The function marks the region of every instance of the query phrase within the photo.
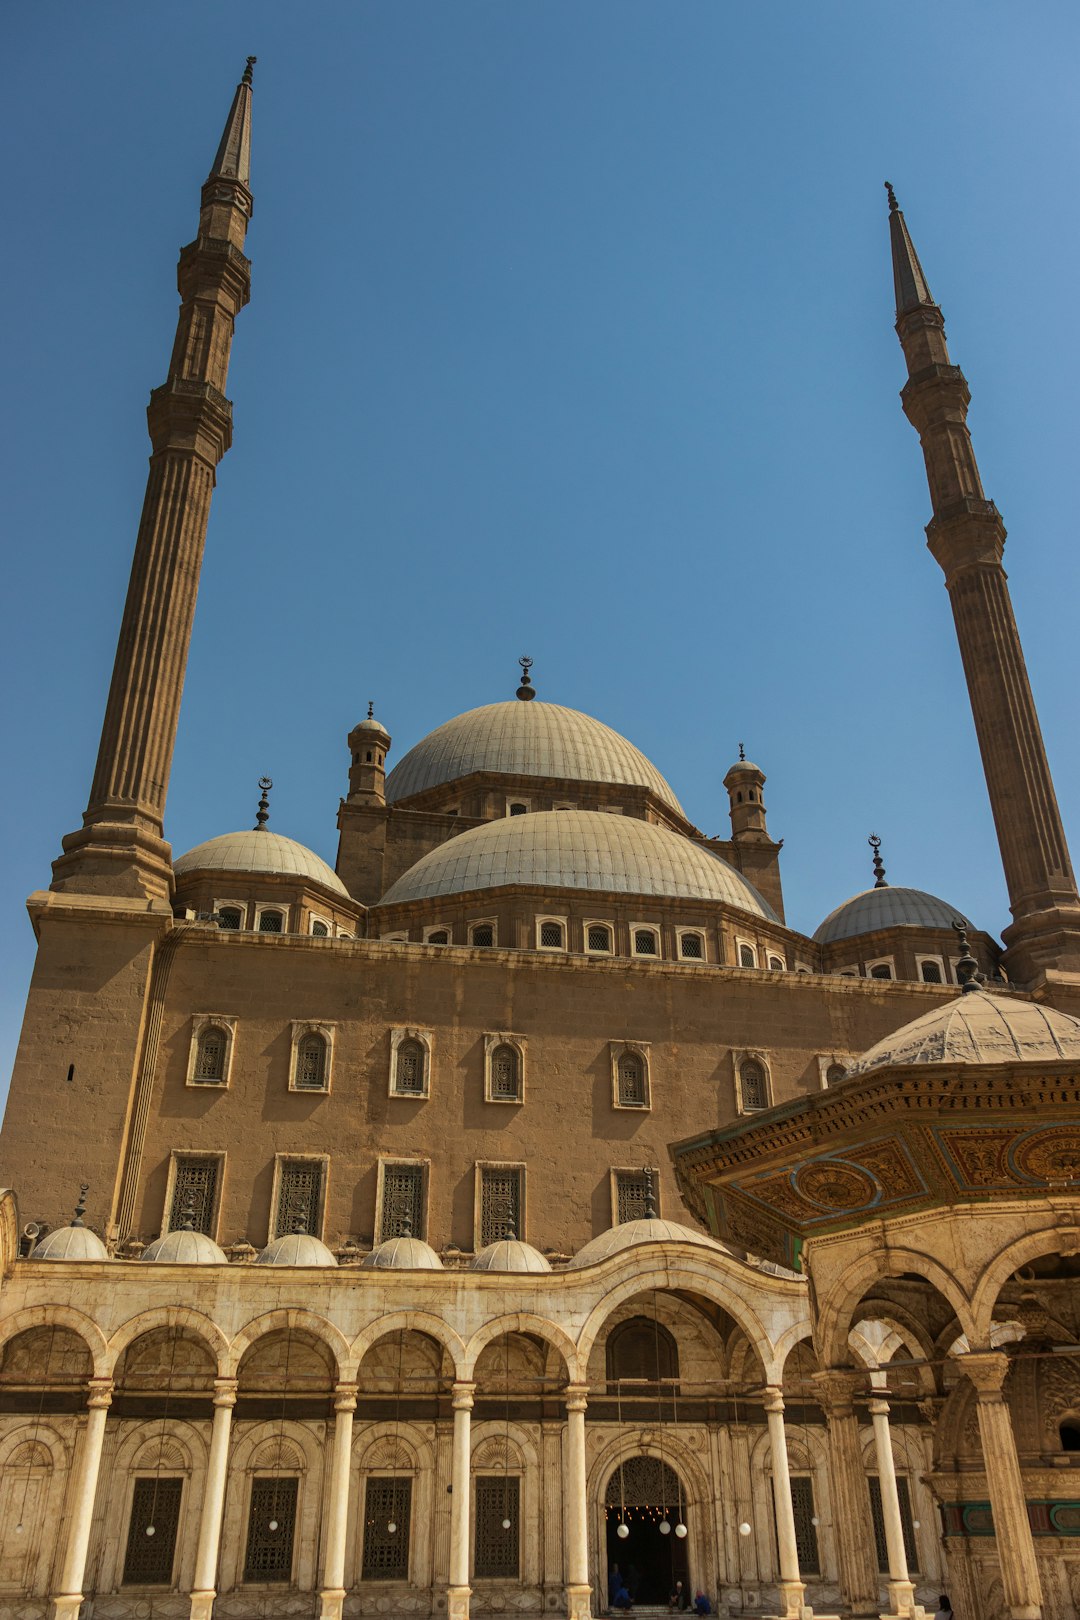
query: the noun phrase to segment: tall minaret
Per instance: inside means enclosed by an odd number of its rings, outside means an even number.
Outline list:
[[[167,381],[152,392],[147,414],[153,452],[92,787],[82,829],[63,838],[64,853],[54,864],[54,889],[137,897],[168,898],[171,887],[170,849],[163,837],[163,818],[216,466],[231,444],[231,406],[225,391],[235,317],[249,299],[250,265],[242,250],[254,203],[249,187],[253,56],[236,91],[211,172],[202,189],[198,236],[179,253],[178,283],[181,305]]]
[[[1007,531],[993,502],[985,498],[966,422],[970,393],[962,371],[950,362],[941,311],[934,301],[892,187],[887,184],[897,314],[896,327],[907,363],[908,380],[901,393],[904,412],[920,435],[934,515],[926,530],[929,548],[945,573],[1014,920],[1004,933],[1007,970],[1017,983],[1034,983],[1048,972],[1080,973],[1080,902],[1001,559]]]

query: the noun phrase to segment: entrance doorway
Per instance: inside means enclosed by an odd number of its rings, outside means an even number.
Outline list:
[[[678,1536],[676,1529],[687,1524],[686,1494],[675,1471],[658,1459],[642,1456],[629,1459],[612,1473],[605,1495],[609,1609],[615,1610],[615,1572],[637,1608],[666,1607],[677,1582],[681,1580],[688,1607],[694,1599],[688,1572],[688,1536]],[[619,1524],[625,1524],[628,1533],[624,1538],[618,1535]]]

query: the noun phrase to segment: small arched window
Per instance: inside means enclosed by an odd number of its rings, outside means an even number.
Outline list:
[[[757,966],[755,952],[753,947],[745,943],[739,945],[739,963],[740,967],[749,968],[753,968]]]
[[[679,1378],[678,1345],[672,1334],[656,1320],[642,1316],[633,1318],[613,1328],[606,1345],[606,1376],[610,1384],[621,1380],[632,1381],[637,1387],[622,1390],[623,1395],[655,1395],[657,1384],[669,1384]]]
[[[522,815],[528,813],[528,806],[524,803],[516,802],[509,805],[509,814],[512,816]]]
[[[404,1095],[423,1095],[425,1091],[426,1075],[426,1052],[422,1042],[414,1038],[409,1038],[401,1042],[397,1049],[395,1068],[395,1091]]]
[[[784,971],[785,964],[782,959],[776,956],[770,956],[768,960],[768,966],[771,971]]]
[[[647,1102],[647,1077],[644,1057],[638,1052],[627,1050],[622,1053],[618,1062],[618,1097],[620,1105],[626,1107],[644,1107]]]
[[[219,1082],[224,1079],[227,1044],[227,1032],[217,1025],[209,1025],[199,1035],[194,1074],[194,1079],[203,1082]]]
[[[768,1105],[766,1073],[762,1064],[756,1060],[748,1059],[740,1065],[740,1075],[743,1111],[755,1111],[765,1109]]]
[[[610,953],[612,949],[612,937],[610,928],[603,924],[589,924],[587,931],[587,948],[589,952],[597,952]]]
[[[279,934],[284,931],[284,918],[281,911],[272,909],[265,909],[260,912],[259,919],[259,931],[263,932]]]
[[[470,942],[473,946],[482,947],[493,947],[495,940],[494,926],[488,923],[474,925],[470,931]]]
[[[327,1044],[323,1035],[313,1031],[302,1037],[298,1044],[296,1064],[296,1089],[321,1090],[325,1088],[327,1064]]]
[[[427,936],[427,943],[435,945],[445,945],[449,944],[449,932],[444,929],[434,931]]]
[[[634,951],[636,955],[654,957],[658,956],[658,940],[656,932],[649,928],[634,929]]]
[[[318,919],[314,919],[311,924],[311,935],[314,937],[329,937],[329,929],[326,923]]]
[[[545,920],[540,923],[539,938],[540,948],[557,949],[563,949],[565,944],[564,929],[562,922],[552,920]]]
[[[241,929],[242,919],[242,913],[238,907],[227,906],[220,908],[217,915],[219,928],[226,931],[237,931]]]
[[[703,937],[696,933],[682,933],[679,940],[680,956],[685,959],[696,960],[702,960],[705,954]]]
[[[371,749],[366,752],[366,762],[370,763],[373,759],[373,755]]]
[[[492,1098],[501,1101],[519,1101],[521,1093],[521,1071],[520,1054],[516,1047],[506,1041],[494,1047],[490,1057],[490,1085]]]
[[[934,984],[943,984],[943,976],[940,964],[932,960],[923,960],[920,964],[920,974],[922,982]]]
[[[872,966],[869,970],[869,976],[874,979],[879,980],[892,980],[893,976],[891,967],[886,963],[879,963]]]

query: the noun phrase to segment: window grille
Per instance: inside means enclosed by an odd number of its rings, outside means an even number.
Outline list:
[[[905,1477],[897,1475],[896,1482],[906,1559],[910,1573],[918,1573],[918,1557],[910,1501],[908,1481]],[[871,1512],[879,1572],[888,1573],[888,1553],[879,1476],[873,1475],[868,1477]]]
[[[363,1555],[361,1580],[408,1580],[412,1480],[408,1477],[369,1477],[366,1484]],[[392,1524],[396,1527],[392,1533],[388,1527]]]
[[[647,1199],[647,1179],[644,1173],[633,1171],[616,1172],[616,1224],[624,1224],[631,1221],[645,1218]]]
[[[471,930],[470,939],[471,944],[475,946],[490,947],[494,945],[494,927],[490,924],[482,924],[476,926]]]
[[[937,962],[924,960],[920,965],[921,978],[923,982],[935,984],[943,984],[943,977],[941,967]]]
[[[753,947],[745,944],[739,945],[739,965],[742,967],[752,968],[756,967],[756,957]]]
[[[218,1026],[210,1026],[201,1031],[198,1039],[194,1075],[195,1080],[206,1082],[219,1082],[224,1079],[227,1038],[226,1032]]]
[[[259,916],[259,931],[271,933],[283,933],[283,916],[280,911],[272,910],[263,910]]]
[[[640,1107],[645,1106],[647,1099],[646,1072],[644,1059],[639,1053],[627,1051],[622,1054],[618,1063],[618,1098],[621,1106]]]
[[[154,1477],[135,1479],[122,1585],[171,1585],[177,1539],[183,1479]],[[145,1533],[150,1525],[155,1529],[153,1537]]]
[[[322,1090],[326,1085],[327,1045],[325,1038],[318,1033],[312,1032],[302,1038],[298,1045],[296,1064],[296,1088],[301,1089]]]
[[[383,1181],[380,1232],[379,1242],[402,1235],[407,1231],[415,1237],[423,1236],[423,1211],[424,1167],[419,1164],[385,1164],[383,1170]]]
[[[611,932],[605,925],[590,925],[587,934],[587,942],[589,951],[602,952],[610,952],[612,948],[611,943]]]
[[[631,1458],[615,1469],[609,1479],[605,1495],[605,1503],[608,1507],[624,1505],[628,1507],[661,1507],[677,1511],[685,1506],[685,1498],[678,1476],[672,1468],[658,1458],[639,1455]]]
[[[761,1064],[754,1061],[745,1061],[740,1070],[742,1093],[742,1106],[744,1111],[759,1110],[767,1107],[767,1091],[765,1071]]]
[[[439,930],[428,935],[427,944],[445,945],[449,944],[449,934],[447,930]]]
[[[242,921],[241,911],[235,907],[225,907],[218,910],[218,925],[220,929],[230,931],[240,930]]]
[[[423,1095],[425,1090],[425,1081],[426,1053],[423,1043],[415,1039],[411,1038],[401,1042],[396,1051],[394,1090],[401,1094]]]
[[[650,929],[637,929],[634,933],[634,948],[635,954],[645,956],[654,956],[658,955],[657,937],[654,931]]]
[[[478,1477],[475,1483],[475,1536],[474,1573],[477,1578],[499,1578],[517,1580],[519,1575],[519,1525],[520,1481],[518,1476]]]
[[[622,1397],[649,1395],[655,1397],[661,1383],[669,1393],[679,1378],[678,1347],[673,1335],[653,1318],[638,1316],[618,1325],[609,1335],[606,1347],[606,1376],[609,1384],[633,1380],[631,1387],[622,1389]],[[646,1382],[649,1388],[641,1387]]]
[[[770,956],[768,962],[769,969],[772,971],[784,971],[784,963],[781,958],[774,956]]]
[[[518,1101],[520,1097],[520,1056],[516,1048],[507,1043],[502,1043],[493,1050],[490,1059],[491,1095],[494,1099]]]
[[[328,937],[329,933],[329,928],[325,922],[315,919],[311,925],[311,933],[313,937]]]
[[[560,922],[546,921],[541,923],[540,934],[540,943],[542,947],[555,948],[562,948],[564,943],[563,926]]]
[[[521,1237],[521,1173],[518,1168],[484,1168],[481,1173],[481,1223],[480,1242],[481,1248],[512,1236]]]
[[[808,1476],[792,1476],[790,1482],[799,1568],[803,1574],[821,1575],[821,1567],[816,1525],[814,1523],[815,1511],[812,1479]]]
[[[281,1165],[273,1235],[279,1237],[294,1232],[300,1222],[307,1231],[317,1234],[321,1212],[324,1168],[322,1161],[284,1161]]]
[[[528,807],[526,804],[518,802],[510,805],[508,813],[512,816],[521,815],[527,813]]]
[[[216,1210],[220,1159],[208,1157],[200,1158],[193,1157],[177,1159],[169,1215],[169,1229],[173,1230],[182,1225],[189,1209],[193,1211],[193,1225],[196,1230],[213,1237]]]
[[[295,1477],[256,1477],[252,1482],[243,1581],[256,1583],[289,1582],[291,1576],[299,1480]]]
[[[682,934],[680,938],[680,953],[683,958],[699,960],[704,958],[703,940],[700,934]]]
[[[893,976],[891,968],[888,964],[877,964],[870,969],[869,976],[874,979],[881,980],[891,980]]]

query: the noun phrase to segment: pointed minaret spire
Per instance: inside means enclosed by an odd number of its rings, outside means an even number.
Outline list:
[[[896,328],[907,363],[908,380],[901,393],[903,408],[921,440],[934,515],[926,530],[929,549],[944,569],[1014,920],[1005,933],[1007,970],[1014,983],[1035,983],[1054,971],[1080,972],[1080,902],[1002,562],[1006,531],[994,503],[985,497],[966,420],[971,393],[961,370],[950,361],[942,314],[932,297],[892,187],[887,185],[897,313]]]
[[[63,840],[64,853],[54,865],[54,889],[168,901],[172,886],[171,852],[163,836],[163,818],[216,466],[231,444],[231,407],[225,392],[235,317],[249,297],[250,265],[242,250],[253,205],[250,189],[251,58],[234,98],[212,171],[202,187],[198,236],[180,252],[178,282],[181,304],[166,383],[152,392],[147,417],[153,451],[93,782],[82,828]]]

